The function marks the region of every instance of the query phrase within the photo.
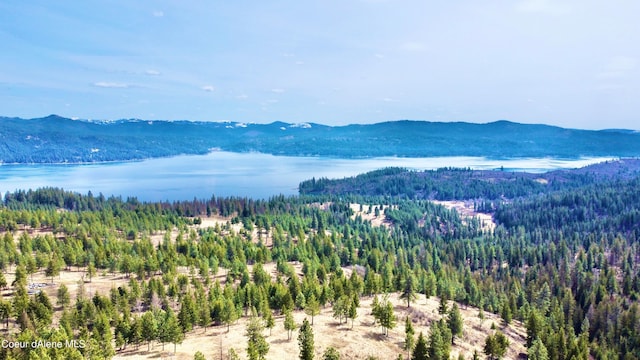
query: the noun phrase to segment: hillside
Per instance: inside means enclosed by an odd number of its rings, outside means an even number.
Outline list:
[[[250,344],[266,354],[266,359],[297,357],[297,331],[303,318],[315,317],[316,356],[333,345],[344,359],[386,359],[408,354],[403,344],[423,332],[433,359],[472,358],[474,350],[494,358],[532,357],[554,359],[631,359],[640,357],[640,246],[640,179],[634,161],[624,160],[556,175],[561,181],[537,188],[525,180],[458,169],[442,169],[448,181],[435,181],[434,191],[463,198],[478,191],[512,190],[489,204],[477,203],[479,210],[492,212],[492,224],[447,202],[388,195],[351,193],[280,196],[265,200],[214,197],[204,200],[152,203],[80,194],[49,188],[7,193],[0,205],[0,324],[0,338],[9,341],[77,341],[86,347],[0,349],[0,358],[23,360],[38,358],[165,358],[191,359],[201,348],[205,358],[215,358],[233,349],[244,357]],[[362,185],[382,177],[403,190],[393,176],[404,173],[404,169],[388,169],[366,175]],[[415,332],[406,337],[404,319],[408,314]],[[465,179],[486,180],[486,188],[470,186]]]
[[[417,171],[401,168],[389,168],[377,170],[351,177],[340,179],[315,178],[302,182],[299,186],[299,193],[305,195],[341,195],[386,196],[414,199],[439,200],[469,200],[490,201],[520,198],[555,191],[579,188],[588,184],[604,183],[613,180],[633,179],[640,174],[640,159],[618,159],[576,169],[556,170],[543,173],[535,173],[495,170],[477,170],[454,168],[442,168],[434,170]]]
[[[501,121],[484,124],[431,122],[425,121],[396,121],[365,125],[329,126],[318,124],[291,124],[280,122],[265,124],[248,124],[233,122],[149,121],[136,120],[96,121],[73,120],[52,115],[47,117],[34,119],[0,118],[0,163],[67,163],[117,161],[169,156],[181,154],[204,154],[214,149],[236,152],[259,152],[277,155],[302,156],[322,156],[348,158],[391,156],[407,157],[474,156],[492,158],[520,158],[537,157],[570,158],[607,156],[620,157],[640,157],[640,133],[629,131],[594,131],[567,129],[544,125],[530,125]]]

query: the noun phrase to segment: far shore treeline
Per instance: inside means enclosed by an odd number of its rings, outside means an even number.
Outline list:
[[[554,126],[521,124],[505,121],[477,124],[460,122],[448,123],[403,120],[363,125],[329,126],[312,123],[293,124],[281,122],[266,124],[249,124],[234,122],[211,122],[142,120],[94,121],[76,120],[51,115],[43,118],[28,119],[0,117],[0,163],[84,163],[133,160],[189,154],[204,154],[216,150],[247,153],[254,152],[277,155],[298,156],[317,156],[341,158],[365,158],[389,156],[410,157],[467,156],[495,159],[516,158],[551,158],[574,159],[584,157],[640,157],[640,133],[627,130],[609,130],[595,131],[559,128]]]

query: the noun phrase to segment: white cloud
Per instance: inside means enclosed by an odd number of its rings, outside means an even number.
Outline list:
[[[164,16],[164,12],[159,10],[154,10],[156,11],[152,11],[154,12],[152,13],[154,17],[162,17]]]
[[[248,98],[249,97],[245,94],[242,94],[235,97],[238,99],[243,100]]]
[[[302,65],[305,63],[302,61],[298,61],[297,60],[296,65]]]
[[[284,93],[285,91],[284,89],[278,88],[275,88],[271,89],[271,92],[276,93]]]
[[[155,76],[161,75],[161,72],[157,70],[151,69],[148,70],[147,69],[145,73],[148,75]]]
[[[570,11],[570,7],[565,3],[561,1],[557,0],[523,0],[516,5],[516,9],[518,12],[529,13],[538,13],[554,15],[559,15],[564,14]]]
[[[93,85],[97,87],[106,88],[128,88],[131,86],[130,85],[125,83],[109,82],[95,82]]]
[[[377,53],[373,55],[377,58],[380,59],[384,58],[384,55],[382,54]]]
[[[205,85],[201,87],[201,89],[207,92],[211,92],[215,91],[215,87],[211,85]]]

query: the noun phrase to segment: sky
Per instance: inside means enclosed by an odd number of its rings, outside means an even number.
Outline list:
[[[541,123],[580,129],[640,128],[640,20],[640,0],[485,0],[433,1],[417,0],[231,1],[3,0],[0,5],[0,116],[31,118],[55,114],[71,118],[116,120],[126,118],[211,121],[318,123],[334,125],[378,122],[403,119],[484,123],[503,119],[524,123]]]

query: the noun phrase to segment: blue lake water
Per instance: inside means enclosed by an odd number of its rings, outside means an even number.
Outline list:
[[[398,166],[418,170],[427,170],[450,166],[477,169],[496,169],[502,167],[509,170],[540,172],[564,168],[577,168],[613,158],[591,158],[575,160],[537,159],[495,160],[473,157],[400,158],[391,157],[364,159],[340,159],[316,157],[288,157],[254,153],[244,154],[225,152],[213,152],[206,155],[188,155],[131,162],[72,165],[0,165],[0,193],[19,189],[33,189],[41,187],[58,187],[77,192],[121,196],[134,196],[143,201],[188,200],[195,198],[209,198],[213,195],[220,196],[244,196],[256,198],[267,198],[280,194],[290,195],[297,194],[297,187],[300,182],[314,177],[342,178],[389,166]]]

